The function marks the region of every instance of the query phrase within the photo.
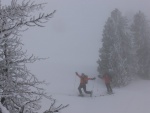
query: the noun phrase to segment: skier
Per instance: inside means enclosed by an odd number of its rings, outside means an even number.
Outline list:
[[[83,88],[83,89],[86,94],[90,94],[91,97],[92,95],[92,91],[87,91],[86,89],[86,85],[88,82],[88,80],[95,80],[97,78],[93,77],[95,78],[88,78],[88,76],[83,73],[80,75],[76,72],[76,74],[80,79],[80,84],[78,88],[80,94],[78,95],[80,96],[84,96],[81,89]]]
[[[104,81],[107,89],[107,93],[110,94],[114,93],[113,92],[111,86],[110,87],[111,77],[107,74],[109,73],[105,73],[102,78]]]

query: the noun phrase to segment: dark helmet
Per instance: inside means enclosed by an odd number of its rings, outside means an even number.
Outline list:
[[[85,76],[84,72],[83,74],[82,72],[81,76]]]

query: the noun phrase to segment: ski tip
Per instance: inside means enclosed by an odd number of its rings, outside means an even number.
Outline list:
[[[80,95],[80,94],[77,96],[84,97],[84,95]]]

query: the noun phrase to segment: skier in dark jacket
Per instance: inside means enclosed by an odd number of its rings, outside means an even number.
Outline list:
[[[107,74],[109,73],[105,73],[102,78],[104,81],[107,89],[107,93],[111,94],[112,92],[113,94],[112,90],[111,85],[110,87],[111,77]]]
[[[80,75],[76,72],[76,74],[80,79],[80,84],[78,88],[80,94],[79,95],[79,96],[83,96],[82,90],[80,89],[84,88],[83,89],[86,94],[90,94],[91,97],[92,95],[92,91],[87,91],[86,89],[86,85],[88,82],[88,80],[95,80],[97,78],[93,77],[95,78],[88,78],[88,76],[83,73]]]

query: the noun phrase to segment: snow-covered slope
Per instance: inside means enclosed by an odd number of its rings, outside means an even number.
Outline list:
[[[44,64],[45,68],[49,67],[49,70],[45,71],[39,70],[43,67],[37,63],[35,67],[30,67],[30,68],[34,74],[39,75],[38,78],[42,80],[44,79],[45,80],[50,83],[47,87],[45,87],[48,92],[56,99],[56,106],[62,104],[64,105],[69,104],[69,107],[68,107],[59,112],[62,113],[150,113],[150,81],[148,80],[141,80],[139,79],[132,82],[132,83],[125,87],[121,88],[113,88],[113,90],[115,94],[114,95],[97,97],[78,97],[78,92],[79,78],[75,75],[75,71],[78,71],[78,73],[83,73],[87,74],[92,77],[97,76],[96,66],[85,66],[85,65],[78,67],[80,66],[71,65],[73,66],[67,65],[56,65]],[[93,95],[97,95],[97,96],[106,92],[106,88],[103,81],[98,78],[94,81],[89,81],[87,85],[87,90],[93,90]],[[49,108],[50,104],[47,100],[44,100],[42,104],[43,105],[41,111],[45,109]],[[70,95],[75,95],[73,96],[68,96]]]
[[[149,96],[150,94],[150,90],[149,85],[150,87],[150,81],[146,80],[140,80],[134,81],[129,85],[125,87],[121,88],[113,88],[113,91],[116,93],[112,95],[102,96],[98,96],[101,94],[105,93],[106,91],[105,85],[104,85],[103,81],[98,78],[94,81],[89,81],[89,82],[87,86],[87,90],[93,90],[93,95],[99,97],[78,97],[78,92],[77,88],[78,88],[79,81],[78,77],[74,76],[69,77],[69,75],[63,75],[63,79],[58,79],[57,81],[53,81],[56,79],[51,80],[56,84],[51,84],[48,89],[48,90],[53,96],[54,99],[55,97],[57,101],[57,105],[61,104],[69,104],[69,107],[66,108],[61,111],[61,113],[150,113],[150,109],[149,108],[150,104],[150,100]],[[49,107],[48,101],[44,101],[43,104],[43,109]],[[68,79],[66,78],[70,78],[70,80]]]

